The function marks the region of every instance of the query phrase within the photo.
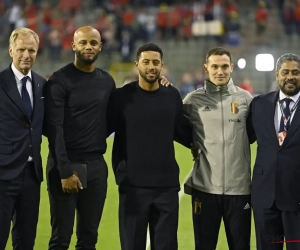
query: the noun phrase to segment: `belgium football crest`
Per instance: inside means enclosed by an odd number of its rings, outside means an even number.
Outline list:
[[[231,111],[233,114],[237,114],[239,111],[239,104],[237,103],[231,103]]]

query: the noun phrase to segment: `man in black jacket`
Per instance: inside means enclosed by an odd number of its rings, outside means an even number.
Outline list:
[[[73,231],[75,213],[77,209],[77,249],[94,249],[97,242],[98,229],[106,196],[107,186],[107,166],[103,156],[106,150],[106,114],[107,104],[110,94],[115,88],[115,83],[110,74],[96,67],[96,60],[102,47],[100,35],[97,30],[88,26],[78,28],[74,35],[73,46],[75,53],[75,61],[53,73],[46,85],[45,103],[46,115],[46,128],[50,150],[47,168],[48,189],[50,204],[52,233],[49,245],[49,250],[68,249]]]
[[[158,250],[177,249],[178,205],[178,192],[180,188],[179,179],[179,168],[176,162],[173,141],[176,140],[189,148],[192,141],[191,125],[184,119],[182,111],[182,101],[178,90],[172,87],[164,88],[158,82],[163,63],[163,52],[157,45],[150,43],[140,47],[137,53],[136,66],[139,72],[139,79],[120,88],[112,93],[108,110],[109,122],[108,129],[115,132],[115,136],[113,148],[112,162],[117,184],[119,185],[119,219],[121,244],[122,250],[138,250],[145,249],[148,223],[150,228],[151,248]]]

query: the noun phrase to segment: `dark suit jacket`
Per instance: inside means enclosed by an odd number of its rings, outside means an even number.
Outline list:
[[[252,187],[252,203],[253,207],[257,207],[270,208],[275,201],[278,208],[284,211],[300,211],[300,106],[296,110],[288,132],[283,144],[279,146],[274,124],[274,118],[279,92],[275,91],[267,94],[255,97],[252,102],[248,119],[248,126],[253,131],[249,133],[250,141],[253,141],[256,137],[258,146],[255,164],[253,172]]]
[[[24,168],[28,159],[31,148],[33,153],[33,160],[37,176],[40,182],[43,180],[43,175],[40,151],[42,136],[42,130],[44,115],[44,109],[43,88],[46,80],[34,72],[32,70],[33,104],[33,114],[31,119],[26,115],[20,94],[18,90],[14,74],[10,66],[1,72],[0,73],[0,180],[11,180],[18,176]]]

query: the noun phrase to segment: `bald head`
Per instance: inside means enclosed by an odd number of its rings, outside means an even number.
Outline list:
[[[72,45],[73,51],[75,51],[76,61],[78,61],[84,64],[84,65],[93,64],[97,59],[98,55],[102,48],[101,37],[99,31],[94,28],[90,26],[84,26],[75,31],[73,40]]]
[[[98,30],[90,26],[83,26],[76,30],[73,37],[73,41],[76,41],[78,38],[79,37],[89,34],[93,34],[94,36],[98,38],[99,42],[101,41],[101,36]]]

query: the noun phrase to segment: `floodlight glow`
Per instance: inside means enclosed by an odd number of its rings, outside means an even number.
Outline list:
[[[256,57],[255,61],[256,69],[259,71],[273,71],[274,69],[274,58],[272,54],[257,54]]]
[[[237,64],[240,69],[244,69],[246,65],[246,60],[243,58],[242,58],[238,60]]]

